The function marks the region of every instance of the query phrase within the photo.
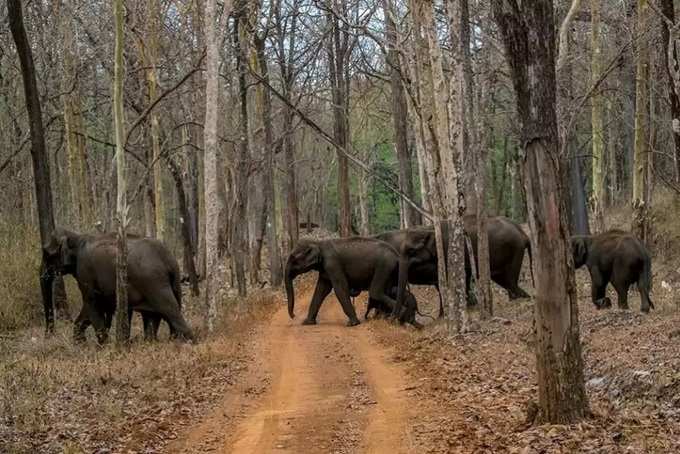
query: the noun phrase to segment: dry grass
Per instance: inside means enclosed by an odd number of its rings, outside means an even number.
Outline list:
[[[246,361],[243,344],[258,321],[266,320],[273,309],[274,293],[262,290],[244,301],[239,311],[233,311],[235,300],[223,297],[222,316],[215,334],[205,336],[195,345],[168,341],[165,327],[158,343],[145,343],[140,340],[141,330],[137,321],[133,332],[134,340],[129,350],[119,351],[112,344],[99,348],[91,341],[79,347],[71,342],[71,325],[63,322],[58,325],[58,335],[45,341],[41,328],[32,328],[6,336],[0,344],[0,452],[16,453],[31,452],[93,452],[105,448],[113,452],[140,451],[155,448],[174,437],[177,426],[204,410],[212,402],[219,402],[218,398],[239,373]],[[200,303],[187,298],[187,311],[192,327],[201,325],[196,309]]]

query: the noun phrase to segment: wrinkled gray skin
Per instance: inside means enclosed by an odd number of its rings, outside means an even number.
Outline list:
[[[489,217],[488,228],[491,279],[506,290],[510,300],[530,297],[518,284],[525,250],[529,251],[529,257],[531,262],[530,239],[517,223],[505,217]],[[438,267],[434,229],[430,227],[418,227],[416,228],[386,233],[378,236],[386,241],[399,242],[398,249],[400,251],[399,286],[396,309],[400,310],[403,304],[400,299],[407,283],[438,286]],[[477,242],[476,219],[472,214],[464,217],[464,229],[471,242],[475,259],[475,274],[477,274]],[[472,269],[466,241],[465,248],[465,264],[466,292],[468,296],[468,304],[474,305],[475,303],[471,290]],[[448,245],[448,230],[443,228],[444,244]],[[439,316],[443,316],[443,303],[440,294],[440,309]]]
[[[571,241],[573,257],[576,270],[586,264],[591,277],[592,302],[599,309],[611,306],[611,301],[606,295],[606,287],[610,281],[617,292],[619,309],[628,309],[627,293],[630,286],[636,282],[641,296],[641,311],[647,313],[654,306],[649,295],[651,287],[651,257],[648,250],[633,234],[619,230],[613,230],[596,235],[588,236],[572,236]]]
[[[76,280],[82,295],[83,307],[74,324],[74,341],[82,341],[87,327],[92,323],[100,343],[106,342],[113,314],[115,310],[116,272],[115,267],[117,246],[115,234],[83,235],[58,228],[43,249],[44,258],[46,265],[41,277],[46,317],[52,301],[51,288],[54,277],[58,274],[71,274]],[[155,331],[161,319],[168,323],[172,332],[185,339],[193,339],[193,333],[181,314],[181,296],[179,268],[175,259],[163,244],[156,240],[129,235],[127,240],[128,254],[128,300],[131,309],[146,315],[145,334]]]
[[[356,295],[360,291],[368,290],[369,296],[393,309],[396,302],[386,294],[385,289],[396,285],[398,270],[398,254],[389,244],[376,239],[356,237],[316,241],[305,239],[300,240],[289,256],[286,264],[284,277],[287,295],[289,316],[294,319],[294,307],[295,301],[293,281],[298,275],[317,270],[319,274],[307,317],[303,324],[316,324],[320,305],[333,289],[348,319],[348,326],[354,326],[360,323],[350,299],[351,295]]]

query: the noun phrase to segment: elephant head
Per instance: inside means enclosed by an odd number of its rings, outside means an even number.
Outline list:
[[[406,294],[406,287],[411,266],[429,263],[434,264],[436,269],[437,253],[435,235],[434,229],[412,229],[408,233],[401,246],[399,253],[399,271],[397,295],[397,308],[395,308],[396,314],[404,305]]]
[[[58,228],[54,230],[45,243],[42,248],[43,258],[40,271],[40,279],[43,302],[46,320],[46,330],[49,334],[53,329],[53,322],[54,318],[52,301],[53,297],[52,287],[54,279],[59,275],[75,273],[77,261],[77,249],[79,242],[79,236],[76,234],[67,230]]]
[[[313,269],[317,269],[322,260],[321,248],[318,242],[307,240],[301,240],[296,246],[290,254],[287,261],[285,269],[285,284],[287,296],[288,311],[290,318],[294,318],[294,297],[293,280],[299,275],[307,272]]]
[[[582,267],[586,262],[588,258],[589,249],[590,243],[590,237],[586,236],[573,236],[571,239],[571,244],[574,263],[575,269]]]

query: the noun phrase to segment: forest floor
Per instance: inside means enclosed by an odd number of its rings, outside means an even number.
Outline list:
[[[152,344],[136,341],[128,351],[71,344],[68,325],[60,325],[62,335],[45,341],[39,328],[14,332],[0,337],[0,453],[85,453],[324,452],[522,453],[623,452],[646,453],[680,452],[680,274],[675,264],[677,235],[664,234],[657,236],[652,297],[656,307],[650,315],[640,314],[637,290],[630,289],[630,310],[596,310],[590,301],[590,279],[584,269],[576,272],[585,378],[592,416],[576,425],[526,425],[527,408],[537,397],[532,332],[532,301],[512,301],[494,284],[495,319],[480,324],[475,310],[471,311],[472,332],[451,339],[442,321],[420,320],[428,325],[420,331],[375,319],[350,329],[337,301],[331,297],[323,304],[316,326],[301,326],[311,295],[311,278],[297,283],[297,319],[288,319],[283,292],[258,291],[222,321],[215,334],[203,335],[196,346],[164,341]],[[436,292],[418,287],[415,292],[423,312],[436,314]],[[355,300],[358,314],[363,314],[365,295]],[[199,324],[197,314],[189,314],[195,327]],[[531,283],[524,280],[522,286],[531,293]],[[189,300],[188,308],[201,306]]]

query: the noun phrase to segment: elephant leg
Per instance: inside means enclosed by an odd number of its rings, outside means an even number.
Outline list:
[[[177,337],[187,340],[194,340],[194,334],[184,318],[180,310],[179,305],[170,287],[167,286],[160,289],[153,295],[147,298],[147,300],[153,308],[151,312],[153,317],[166,320],[169,325],[171,330],[177,333]]]
[[[73,338],[74,342],[79,343],[83,343],[86,339],[85,334],[86,328],[90,326],[91,322],[88,316],[85,304],[84,304],[79,314],[74,322],[73,331]]]
[[[599,270],[595,269],[590,270],[591,278],[591,291],[593,304],[599,309],[611,307],[611,302],[606,295],[606,289],[608,281]]]
[[[89,311],[89,318],[95,330],[98,343],[103,346],[107,342],[108,338],[108,334],[109,328],[107,325],[107,312],[102,312],[95,307],[91,307]]]
[[[157,334],[161,319],[158,315],[147,312],[141,312],[142,317],[144,329],[144,339],[149,342],[157,340]]]
[[[330,281],[319,277],[315,289],[309,308],[307,318],[303,321],[303,325],[311,325],[316,324],[316,320],[321,304],[330,293],[333,288]]]
[[[373,310],[374,306],[375,308],[373,300],[369,297],[367,304],[367,306],[366,311],[364,316],[364,320],[368,320],[368,316],[372,308]]]
[[[617,301],[619,309],[625,310],[629,310],[628,304],[627,297],[629,285],[624,281],[619,279],[613,279],[612,283],[617,293],[618,299]]]
[[[361,323],[360,322],[356,314],[354,307],[351,302],[348,282],[342,270],[337,270],[328,274],[331,276],[331,282],[337,298],[339,301],[345,314],[348,318],[347,326],[355,326]],[[369,292],[369,297],[373,297],[372,296]]]

